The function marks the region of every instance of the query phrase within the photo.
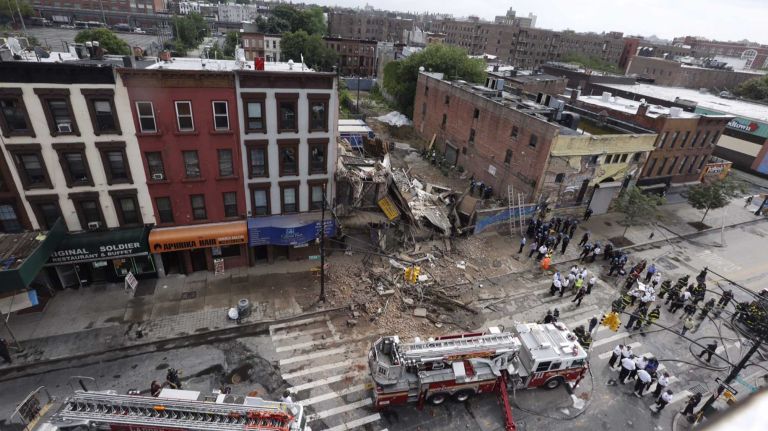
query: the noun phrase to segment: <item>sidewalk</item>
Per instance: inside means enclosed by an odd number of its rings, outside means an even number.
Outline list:
[[[12,314],[8,324],[25,350],[19,354],[12,349],[13,365],[1,364],[0,370],[21,369],[29,365],[98,353],[135,345],[140,345],[262,322],[285,319],[315,310],[319,286],[309,271],[317,262],[281,262],[271,265],[234,269],[222,276],[207,272],[198,272],[187,276],[179,275],[153,280],[138,289],[135,296],[127,294],[122,285],[114,283],[95,285],[77,290],[68,289],[57,293],[40,313]],[[251,314],[239,325],[227,318],[226,311],[244,297],[251,302]],[[0,335],[11,343],[11,339],[3,326]]]

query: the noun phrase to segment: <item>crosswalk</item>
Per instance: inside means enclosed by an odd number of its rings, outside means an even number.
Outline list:
[[[281,376],[288,384],[294,400],[306,408],[307,423],[314,430],[340,431],[362,429],[375,430],[381,421],[381,415],[372,410],[371,385],[367,370],[367,356],[369,341],[365,339],[344,339],[331,321],[326,315],[270,325],[269,330]]]

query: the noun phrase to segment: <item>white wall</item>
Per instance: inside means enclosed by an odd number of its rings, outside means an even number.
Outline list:
[[[63,217],[70,231],[84,230],[88,228],[80,225],[74,204],[67,196],[72,193],[97,191],[107,227],[120,227],[113,200],[108,191],[135,189],[142,218],[145,224],[154,223],[155,219],[152,205],[146,185],[146,176],[136,136],[126,88],[122,84],[117,76],[118,85],[102,84],[79,84],[73,85],[4,83],[0,84],[3,88],[21,88],[23,92],[23,99],[37,137],[17,137],[3,138],[6,144],[40,144],[42,148],[41,153],[54,189],[40,189],[24,190],[12,156],[3,145],[3,151],[21,197],[28,196],[57,194]],[[70,92],[70,99],[80,136],[72,135],[52,137],[46,119],[40,100],[34,92],[34,88],[67,88]],[[115,105],[122,135],[110,134],[95,135],[85,98],[81,95],[80,89],[112,89],[115,93]],[[67,187],[65,179],[56,150],[51,146],[55,143],[83,143],[94,186]],[[123,141],[126,145],[125,151],[132,178],[134,184],[122,184],[108,185],[101,155],[94,142]],[[32,207],[27,200],[23,198],[25,210],[29,216],[34,230],[40,227]]]
[[[236,78],[238,118],[240,126],[240,135],[247,214],[251,216],[252,195],[248,184],[270,184],[270,202],[272,215],[280,214],[282,197],[279,182],[300,180],[298,201],[300,213],[309,211],[309,190],[307,181],[327,179],[327,197],[329,204],[333,202],[335,194],[335,174],[337,154],[338,108],[337,83],[334,78],[333,89],[303,89],[241,88]],[[267,133],[245,133],[242,94],[249,93],[266,93],[265,109],[267,120]],[[274,93],[298,93],[298,133],[277,133],[277,104]],[[268,149],[269,177],[248,179],[248,148],[244,145],[245,140],[265,139],[269,141]],[[308,132],[308,101],[307,96],[309,94],[330,94],[328,107],[329,113],[328,132]],[[281,176],[279,170],[279,158],[277,141],[285,139],[299,139],[299,176]],[[329,142],[327,153],[327,163],[326,174],[317,174],[309,175],[308,144],[306,139],[327,138]]]

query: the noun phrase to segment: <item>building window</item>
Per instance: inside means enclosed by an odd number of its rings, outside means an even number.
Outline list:
[[[70,198],[73,202],[81,225],[81,229],[97,229],[106,227],[101,209],[98,192],[85,192],[83,193],[76,193],[70,194]]]
[[[184,151],[182,152],[185,169],[185,178],[201,178],[201,172],[199,162],[198,151]]]
[[[309,131],[321,131],[328,132],[328,103],[330,96],[328,95],[313,95],[308,95],[309,113]]]
[[[325,181],[321,182],[308,182],[309,188],[309,199],[310,197],[309,208],[311,210],[321,210],[323,206],[323,190],[325,186]]]
[[[6,145],[6,148],[10,151],[13,156],[16,167],[22,182],[22,185],[25,190],[40,188],[52,188],[51,182],[43,159],[41,154],[39,145],[34,148],[25,148],[31,146],[28,144],[18,145],[24,149],[15,150],[16,146]]]
[[[450,96],[446,95],[445,98],[444,103],[445,105],[449,105],[450,103]]]
[[[555,179],[555,183],[561,183],[564,181],[565,175],[564,173],[560,173],[556,175]]]
[[[668,132],[663,132],[659,137],[657,143],[658,141],[657,148],[659,148],[660,149],[664,147],[666,141],[667,135],[668,137]]]
[[[684,148],[686,144],[691,132],[690,131],[686,131],[681,142],[681,144],[680,148]]]
[[[171,201],[169,197],[159,197],[155,199],[159,221],[161,223],[173,223],[174,221],[172,206]]]
[[[231,149],[218,149],[218,154],[219,177],[234,177],[234,172],[233,153]]]
[[[150,180],[158,181],[166,179],[164,170],[164,166],[161,152],[146,152],[145,154]]]
[[[468,142],[470,145],[474,144],[475,138],[475,129],[471,128],[470,131],[469,135]]]
[[[678,161],[679,157],[674,157],[674,158],[668,169],[667,174],[667,175],[671,175]]]
[[[153,102],[136,102],[136,107],[139,121],[140,131],[143,133],[156,133],[157,129],[153,106]]]
[[[34,91],[39,97],[48,123],[51,136],[68,135],[79,135],[79,131],[74,116],[70,101],[70,91],[67,89],[35,89]]]
[[[180,132],[185,132],[194,131],[194,123],[192,111],[192,106],[190,101],[176,101],[175,105],[177,120],[177,127]]]
[[[203,220],[207,219],[204,195],[200,194],[195,195],[191,195],[190,198],[193,220]]]
[[[237,192],[223,192],[224,215],[229,218],[238,216],[237,197]]]
[[[18,233],[23,231],[23,228],[18,218],[16,210],[14,205],[8,203],[0,204],[0,232],[7,233]]]
[[[292,183],[288,184],[280,184],[281,189],[282,211],[284,213],[291,213],[298,212],[297,195],[298,197],[298,183]]]
[[[310,174],[325,173],[327,165],[327,151],[328,143],[325,139],[320,142],[313,142],[311,139],[308,146],[309,150],[309,166]]]
[[[282,94],[278,93],[276,95],[278,111],[278,133],[289,132],[298,132],[298,121],[297,116],[298,94]]]
[[[247,94],[248,98],[243,98],[244,107],[245,127],[247,133],[254,132],[259,132],[266,133],[266,127],[265,112],[264,108],[265,104],[265,94],[255,95]]]
[[[653,158],[649,160],[645,175],[650,177],[651,176],[657,160],[657,158]]]
[[[443,114],[442,117],[441,126],[442,130],[443,128],[444,130],[447,123],[447,114]]]
[[[712,136],[712,137],[710,142],[713,147],[717,142],[719,136],[719,132],[715,132]]]
[[[620,156],[619,163],[624,163],[627,161],[628,155],[629,154],[623,153],[625,154],[621,154]],[[619,155],[616,155],[616,159],[617,157],[618,159]]]
[[[670,145],[670,149],[675,147],[676,142],[680,132],[676,131],[672,133]]]
[[[84,186],[87,185],[93,186],[93,182],[85,153],[84,144],[53,144],[53,148],[57,151],[64,176],[68,187]]]
[[[704,136],[701,142],[701,147],[703,147],[706,145],[710,135],[710,131],[706,131]]]
[[[0,89],[0,127],[5,137],[18,136],[35,136],[23,99],[23,93],[21,89],[15,89],[8,88],[4,89]]]
[[[480,114],[480,113],[479,109],[474,109],[473,116],[474,119],[478,119]]]
[[[265,141],[245,141],[247,151],[249,170],[248,169],[249,178],[264,177],[268,177],[268,141],[264,140]]]
[[[697,172],[701,171],[701,170],[706,162],[707,162],[707,158],[706,156],[702,156],[702,158],[700,162],[698,167]]]
[[[220,131],[224,131],[229,130],[228,103],[225,101],[212,101],[213,112],[214,126],[215,130]]]
[[[119,222],[121,227],[136,226],[140,226],[143,224],[135,190],[122,190],[109,192],[114,202]]]
[[[697,130],[691,142],[691,147],[695,147],[696,143],[697,143],[700,136],[701,132],[700,130]]]
[[[688,172],[686,173],[690,174],[694,171],[693,170],[695,167],[699,156],[695,156],[694,158],[689,165]],[[703,155],[702,157],[704,157]]]
[[[678,174],[682,174],[684,170],[689,157],[687,156],[685,156],[682,161],[679,169]]]
[[[530,147],[535,148],[536,148],[538,137],[537,139],[537,135],[533,134],[531,134],[529,144]]]
[[[252,216],[262,216],[269,215],[269,192],[270,192],[268,183],[265,187],[260,187],[262,188],[254,187],[252,189]]]
[[[658,168],[656,176],[661,176],[665,165],[666,165],[668,159],[666,156],[662,161]]]
[[[506,164],[510,164],[512,159],[513,153],[511,149],[507,149],[505,154],[504,163]]]
[[[291,140],[282,142],[278,140],[279,156],[280,176],[291,176],[298,175],[298,140]]]
[[[40,229],[45,230],[51,229],[58,218],[60,218],[62,214],[58,202],[58,195],[37,195],[35,196],[27,196],[27,199],[30,203],[37,219]]]
[[[641,152],[637,152],[633,155],[632,162],[638,163],[636,162],[640,162],[643,153]]]
[[[107,178],[108,185],[123,183],[132,183],[132,178],[128,164],[125,149],[125,143],[121,142],[97,142],[96,145],[99,149],[101,154],[102,160]]]
[[[114,103],[114,91],[110,89],[80,89],[81,93],[85,97],[95,135],[106,134],[121,134],[119,122],[116,113],[116,109]]]
[[[518,126],[513,126],[512,128],[511,135],[509,135],[513,138],[517,138],[519,134],[519,130]]]

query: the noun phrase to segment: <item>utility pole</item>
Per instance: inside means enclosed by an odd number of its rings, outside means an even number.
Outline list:
[[[733,367],[731,371],[722,383],[719,384],[717,390],[716,395],[713,394],[702,407],[699,411],[698,416],[702,415],[705,411],[709,409],[716,399],[720,397],[726,388],[726,386],[733,382],[738,376],[740,372],[744,369],[751,357],[760,347],[763,341],[764,341],[762,337],[754,341],[752,346],[737,365]]]
[[[22,12],[19,5],[18,0],[15,0],[16,7],[18,12],[24,36],[28,37],[27,31],[22,13]]]
[[[320,235],[320,299],[319,297],[320,302],[326,302],[325,285],[325,220],[326,198],[326,183],[324,183],[322,190],[321,220]]]

